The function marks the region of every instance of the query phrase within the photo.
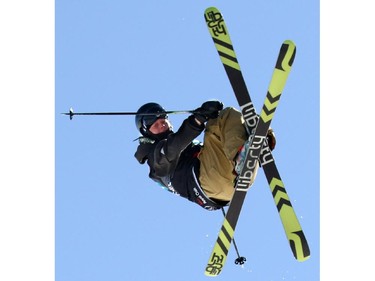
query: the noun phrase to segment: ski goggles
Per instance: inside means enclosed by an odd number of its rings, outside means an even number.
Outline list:
[[[168,119],[168,115],[164,113],[157,114],[156,112],[156,115],[144,115],[142,118],[142,123],[143,127],[147,128],[147,129],[151,127],[158,119]]]

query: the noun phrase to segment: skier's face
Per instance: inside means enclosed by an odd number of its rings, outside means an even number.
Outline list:
[[[167,119],[162,118],[158,119],[153,123],[149,129],[149,130],[152,134],[157,135],[163,133],[167,131],[171,128],[171,124],[168,119]]]

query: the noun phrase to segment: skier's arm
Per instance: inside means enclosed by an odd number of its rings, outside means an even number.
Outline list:
[[[217,118],[220,110],[223,108],[223,104],[219,101],[213,100],[204,102],[201,106],[194,111],[195,113],[187,118],[176,133],[170,134],[166,140],[160,141],[154,151],[154,163],[155,173],[159,176],[164,176],[170,173],[176,167],[181,152],[203,131],[205,127],[204,123],[212,118]]]
[[[196,122],[195,117],[192,115],[185,119],[178,131],[174,133],[169,135],[167,139],[160,141],[157,145],[154,151],[154,166],[155,174],[159,176],[164,176],[170,173],[175,167],[177,165],[178,159],[181,153],[194,139],[201,134],[205,127],[203,123],[199,124]]]

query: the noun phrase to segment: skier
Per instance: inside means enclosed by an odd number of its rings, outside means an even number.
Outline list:
[[[207,210],[216,210],[228,205],[234,193],[235,180],[242,168],[248,142],[248,135],[241,112],[232,107],[223,108],[223,104],[215,99],[203,103],[194,113],[184,120],[180,128],[175,133],[165,110],[160,104],[154,102],[146,103],[139,108],[135,120],[136,126],[142,136],[138,138],[139,142],[135,157],[141,165],[147,161],[149,167],[149,177],[160,184],[163,188],[196,203]],[[271,151],[275,147],[276,141],[274,132],[270,129],[267,136],[267,140]],[[195,139],[204,131],[204,139],[202,143]],[[155,113],[155,115],[137,115],[146,114]]]

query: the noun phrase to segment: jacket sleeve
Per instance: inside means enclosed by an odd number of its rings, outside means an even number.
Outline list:
[[[191,144],[194,139],[201,134],[205,127],[204,124],[199,125],[194,121],[194,116],[191,116],[184,120],[181,126],[176,133],[170,134],[167,139],[160,141],[155,148],[153,157],[154,159],[154,174],[160,177],[172,174],[177,164],[179,157],[181,153],[187,146]]]

